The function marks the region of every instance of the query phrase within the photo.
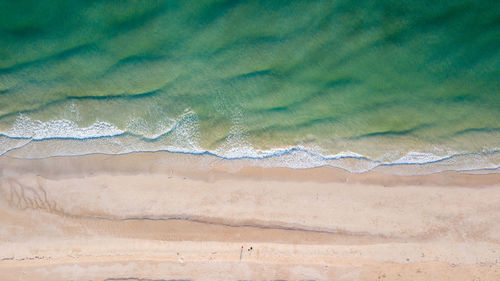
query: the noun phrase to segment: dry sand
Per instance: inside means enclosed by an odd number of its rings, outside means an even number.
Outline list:
[[[340,169],[324,168],[301,170],[250,167],[241,161],[222,161],[209,156],[174,155],[166,153],[135,153],[120,156],[95,155],[28,160],[0,157],[0,280],[344,280],[500,280],[500,175],[498,169],[477,175],[454,172],[417,176],[398,176],[389,167],[362,174],[351,174]]]

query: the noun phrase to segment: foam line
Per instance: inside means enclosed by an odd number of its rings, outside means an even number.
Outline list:
[[[4,139],[0,144],[0,155],[15,152],[20,152],[29,146],[52,141],[60,141],[77,142],[77,146],[65,149],[64,144],[58,146],[56,150],[32,156],[37,159],[47,157],[84,155],[97,153],[112,154],[122,154],[138,152],[164,152],[197,155],[210,155],[221,159],[232,160],[245,160],[260,161],[253,164],[271,167],[286,167],[300,169],[327,166],[337,167],[353,172],[364,172],[380,166],[402,166],[413,165],[422,166],[449,161],[444,165],[456,170],[473,170],[491,168],[499,166],[500,160],[487,161],[487,157],[498,155],[500,150],[496,149],[479,152],[450,152],[446,155],[438,155],[427,152],[411,151],[396,160],[386,161],[375,159],[350,151],[346,151],[330,155],[323,154],[321,148],[312,150],[302,146],[294,146],[262,150],[254,148],[246,138],[248,133],[238,125],[237,118],[225,143],[213,150],[204,149],[199,147],[198,118],[194,112],[187,110],[174,121],[173,125],[165,128],[165,132],[149,137],[143,135],[122,130],[107,122],[97,121],[86,127],[79,127],[75,122],[68,120],[53,120],[45,122],[34,120],[24,115],[19,115],[12,128],[5,132],[0,132],[0,138]],[[120,146],[111,153],[98,145],[88,152],[80,144],[96,140],[102,140],[106,142],[119,142]],[[125,138],[132,138],[132,145],[127,145],[120,141]],[[169,144],[162,144],[161,137],[169,138]],[[27,142],[20,143],[23,139]]]

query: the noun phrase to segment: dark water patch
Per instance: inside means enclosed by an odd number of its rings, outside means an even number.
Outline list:
[[[264,76],[276,76],[276,74],[269,70],[263,70],[259,71],[254,71],[247,73],[239,74],[235,76],[231,77],[226,80],[230,81],[228,82],[243,79],[249,79],[256,78]]]
[[[167,57],[166,56],[144,55],[132,55],[119,60],[119,61],[114,64],[108,68],[106,72],[112,72],[119,69],[124,66],[134,65],[139,64],[143,64],[156,63],[160,62],[165,61]]]
[[[120,11],[116,11],[114,15],[116,17],[110,17],[112,29],[111,33],[117,34],[129,31],[137,28],[156,20],[157,18],[162,16],[169,11],[179,8],[177,1],[148,1],[147,5],[140,3],[129,2],[127,6]]]
[[[109,100],[126,99],[135,100],[133,99],[149,98],[162,93],[162,89],[157,89],[159,90],[147,92],[135,94],[129,94],[125,93],[114,95],[90,96],[69,96],[59,99],[44,103],[45,104],[40,105],[35,108],[17,111],[10,112],[0,115],[0,120],[14,116],[20,115],[25,114],[23,115],[35,114],[43,111],[50,107],[57,107],[58,105],[62,105],[69,101],[74,100],[100,100],[104,101]]]
[[[236,38],[232,40],[224,45],[219,47],[206,55],[212,58],[220,57],[224,55],[227,51],[233,50],[244,49],[250,47],[255,47],[275,45],[285,43],[285,39],[279,37],[271,36],[266,36],[259,35],[255,36],[246,36],[242,38]]]
[[[469,93],[468,94],[460,95],[461,96],[452,97],[450,101],[453,102],[459,103],[466,102],[476,102],[480,100],[480,99],[481,98],[476,95]]]
[[[276,107],[268,109],[267,110],[267,111],[274,112],[281,112],[286,111],[288,110],[288,106],[284,106],[280,107]]]
[[[14,36],[24,38],[30,35],[37,35],[52,28],[60,28],[68,25],[67,22],[71,22],[72,18],[71,17],[74,11],[81,7],[81,3],[71,3],[67,1],[54,1],[50,2],[36,1],[0,1],[0,28]]]
[[[429,127],[428,125],[424,124],[406,130],[394,131],[390,131],[376,132],[364,134],[352,137],[346,138],[346,140],[357,140],[366,138],[379,137],[383,136],[386,137],[397,136],[410,135],[423,128]]]
[[[256,129],[250,129],[245,131],[246,135],[255,137],[267,134],[277,134],[295,132],[296,135],[300,130],[311,128],[315,127],[313,126],[335,123],[339,121],[339,118],[329,117],[323,118],[316,118],[310,119],[303,121],[296,121],[295,123],[291,123],[284,119],[280,120],[276,123],[271,125],[262,125]],[[220,144],[227,139],[225,135],[224,137],[219,139],[214,145]]]
[[[30,29],[35,26],[40,32],[29,34],[20,34],[16,36],[3,36],[0,40],[0,69],[7,69],[17,65],[41,60],[52,55],[79,45],[90,43],[96,38],[102,36],[102,33],[97,31],[95,26],[87,26],[88,22],[85,16],[85,6],[82,2],[60,1],[53,1],[46,3],[42,1],[1,1],[0,5],[9,2],[9,8],[4,9],[0,9],[0,24],[3,28],[12,29]],[[94,30],[95,34],[89,35],[90,30]],[[21,14],[16,14],[17,10]]]
[[[455,136],[463,135],[471,133],[499,133],[500,131],[500,127],[486,127],[482,128],[470,128],[456,132],[454,135]]]
[[[333,80],[326,82],[323,86],[324,89],[332,89],[332,88],[336,89],[340,87],[346,87],[355,85],[359,85],[361,82],[360,80],[353,78],[341,78],[339,79]]]
[[[4,34],[4,36],[9,36],[20,38],[32,37],[37,36],[43,34],[44,30],[41,28],[37,26],[24,26],[20,27],[15,27],[9,30],[3,30]]]
[[[214,3],[202,4],[204,7],[198,11],[196,15],[191,18],[195,20],[194,24],[201,28],[205,27],[216,22],[217,20],[222,18],[228,14],[230,10],[236,7],[246,1],[230,0],[222,0]]]
[[[130,94],[126,93],[114,95],[91,96],[70,96],[66,97],[66,100],[102,100],[123,99],[133,99],[146,98],[154,96],[162,92],[160,88],[159,90],[142,93],[134,94]]]
[[[422,31],[432,31],[436,28],[452,23],[456,23],[463,20],[464,16],[471,15],[471,10],[475,8],[471,2],[456,2],[458,3],[449,2],[449,6],[444,9],[436,9],[428,8],[427,13],[431,14],[427,16],[423,13],[423,17],[420,17],[418,22],[419,26]],[[441,3],[441,5],[445,4],[446,3]]]
[[[76,46],[61,50],[56,53],[50,54],[49,56],[41,57],[31,61],[23,62],[19,64],[14,65],[7,68],[0,68],[0,75],[12,74],[17,72],[30,70],[30,68],[42,67],[48,64],[63,61],[73,56],[88,52],[96,49],[96,45],[93,43],[89,43]]]
[[[369,42],[360,44],[350,49],[343,50],[341,47],[344,40],[347,41],[350,39],[342,38],[337,38],[326,44],[319,49],[313,50],[310,56],[305,59],[302,63],[307,65],[310,63],[314,66],[316,62],[326,70],[331,71],[335,71],[351,65],[355,63],[362,58],[369,56],[371,52],[378,50],[381,44],[382,44],[380,40],[372,40]],[[337,46],[341,49],[340,53],[335,53],[334,51]],[[379,65],[371,65],[375,69],[379,67]],[[382,60],[378,63],[382,64],[387,63]]]
[[[331,81],[327,82],[313,81],[308,81],[307,83],[319,85],[323,84],[322,90],[316,91],[312,91],[308,93],[302,98],[298,100],[284,100],[280,106],[276,106],[271,108],[264,108],[254,111],[250,111],[254,114],[261,112],[263,113],[268,112],[282,112],[286,110],[291,111],[299,110],[303,106],[308,103],[314,100],[321,99],[325,99],[329,97],[333,100],[337,98],[338,93],[334,90],[347,90],[344,88],[354,87],[359,84],[353,79],[339,79]],[[331,112],[327,114],[332,114]]]

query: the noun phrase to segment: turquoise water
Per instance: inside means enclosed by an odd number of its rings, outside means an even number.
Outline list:
[[[456,155],[472,155],[460,161],[459,169],[500,167],[500,20],[500,6],[493,1],[115,1],[5,1],[0,2],[0,152],[26,158],[94,153],[118,153],[165,150],[189,153],[209,152],[224,157],[262,157],[291,153],[296,156],[278,163],[285,166],[302,167],[324,165],[326,160],[345,158],[367,159],[376,163],[425,163]]]

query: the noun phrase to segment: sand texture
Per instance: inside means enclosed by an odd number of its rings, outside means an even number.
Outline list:
[[[170,156],[159,153],[136,153],[117,156],[95,155],[34,160],[22,160],[0,157],[0,280],[458,280],[500,280],[500,174],[495,170],[476,174],[452,172],[418,176],[403,176],[392,173],[386,168],[362,174],[352,174],[335,168],[322,168],[303,170],[251,167],[201,156]]]

